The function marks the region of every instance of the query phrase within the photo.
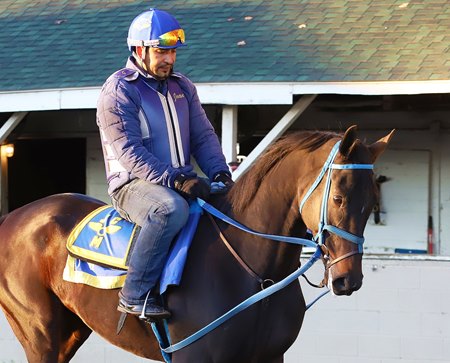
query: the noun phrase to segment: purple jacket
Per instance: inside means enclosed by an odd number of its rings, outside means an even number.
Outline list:
[[[217,136],[202,107],[194,84],[182,74],[173,73],[166,82],[167,91],[158,90],[159,82],[154,78],[146,76],[130,59],[126,68],[118,71],[108,78],[103,87],[97,105],[97,123],[99,127],[103,148],[108,184],[108,190],[110,194],[132,180],[138,178],[173,188],[174,180],[180,173],[195,176],[190,160],[191,153],[205,174],[211,179],[219,172],[229,171]]]

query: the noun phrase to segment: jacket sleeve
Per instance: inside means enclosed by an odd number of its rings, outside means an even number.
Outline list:
[[[102,131],[107,142],[110,146],[115,157],[123,168],[133,176],[142,179],[165,186],[173,186],[173,181],[178,174],[184,170],[176,169],[166,163],[162,162],[146,149],[143,144],[139,116],[139,112],[141,104],[140,96],[135,87],[125,80],[120,78],[110,77],[103,87],[98,101],[97,114],[97,122]]]
[[[230,174],[218,137],[203,108],[199,99],[195,85],[183,75],[180,86],[187,96],[189,102],[190,126],[190,142],[191,152],[203,172],[212,180],[217,173],[222,172],[226,172]]]

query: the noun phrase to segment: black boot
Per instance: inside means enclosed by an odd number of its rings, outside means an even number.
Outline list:
[[[138,316],[146,320],[154,321],[157,320],[167,319],[171,316],[170,312],[160,305],[155,297],[148,297],[146,303],[138,304],[132,304],[127,302],[120,292],[119,295],[119,303],[117,309],[118,311]],[[144,309],[145,305],[145,311],[142,315]]]

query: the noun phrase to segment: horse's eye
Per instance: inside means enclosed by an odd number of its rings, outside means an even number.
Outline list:
[[[333,196],[333,200],[337,205],[341,206],[339,205],[342,205],[343,200],[342,196],[336,195]]]

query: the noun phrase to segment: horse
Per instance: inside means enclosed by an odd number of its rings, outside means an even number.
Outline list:
[[[0,305],[17,338],[23,347],[29,362],[68,362],[93,331],[111,343],[141,357],[162,361],[160,347],[149,325],[133,315],[127,318],[120,334],[115,333],[119,318],[117,289],[100,289],[63,280],[63,271],[67,256],[66,241],[72,229],[88,214],[105,203],[85,195],[65,193],[49,196],[32,202],[0,218]],[[350,127],[344,134],[318,131],[293,132],[276,141],[235,184],[227,194],[212,196],[209,202],[225,214],[256,231],[285,236],[305,236],[308,228],[316,234],[325,182],[321,181],[309,197],[300,213],[299,204],[320,171],[334,144],[341,141],[334,163],[340,164],[372,164],[386,148],[394,131],[370,145],[366,145],[356,137],[356,127]],[[200,329],[262,288],[260,281],[279,281],[299,267],[302,246],[277,242],[243,232],[218,220],[213,223],[206,212],[200,219],[188,256],[180,286],[170,288],[165,294],[165,301],[172,315],[168,322],[168,329],[173,342],[179,341]],[[283,289],[251,306],[192,344],[172,354],[172,362],[229,363],[281,363],[284,354],[297,338],[305,313],[305,303],[299,281],[295,280]],[[328,223],[361,237],[367,221],[378,196],[372,170],[333,170],[327,204]],[[362,254],[355,245],[341,236],[325,231],[324,283],[337,295],[350,295],[362,286]],[[232,254],[223,240],[232,246]]]

